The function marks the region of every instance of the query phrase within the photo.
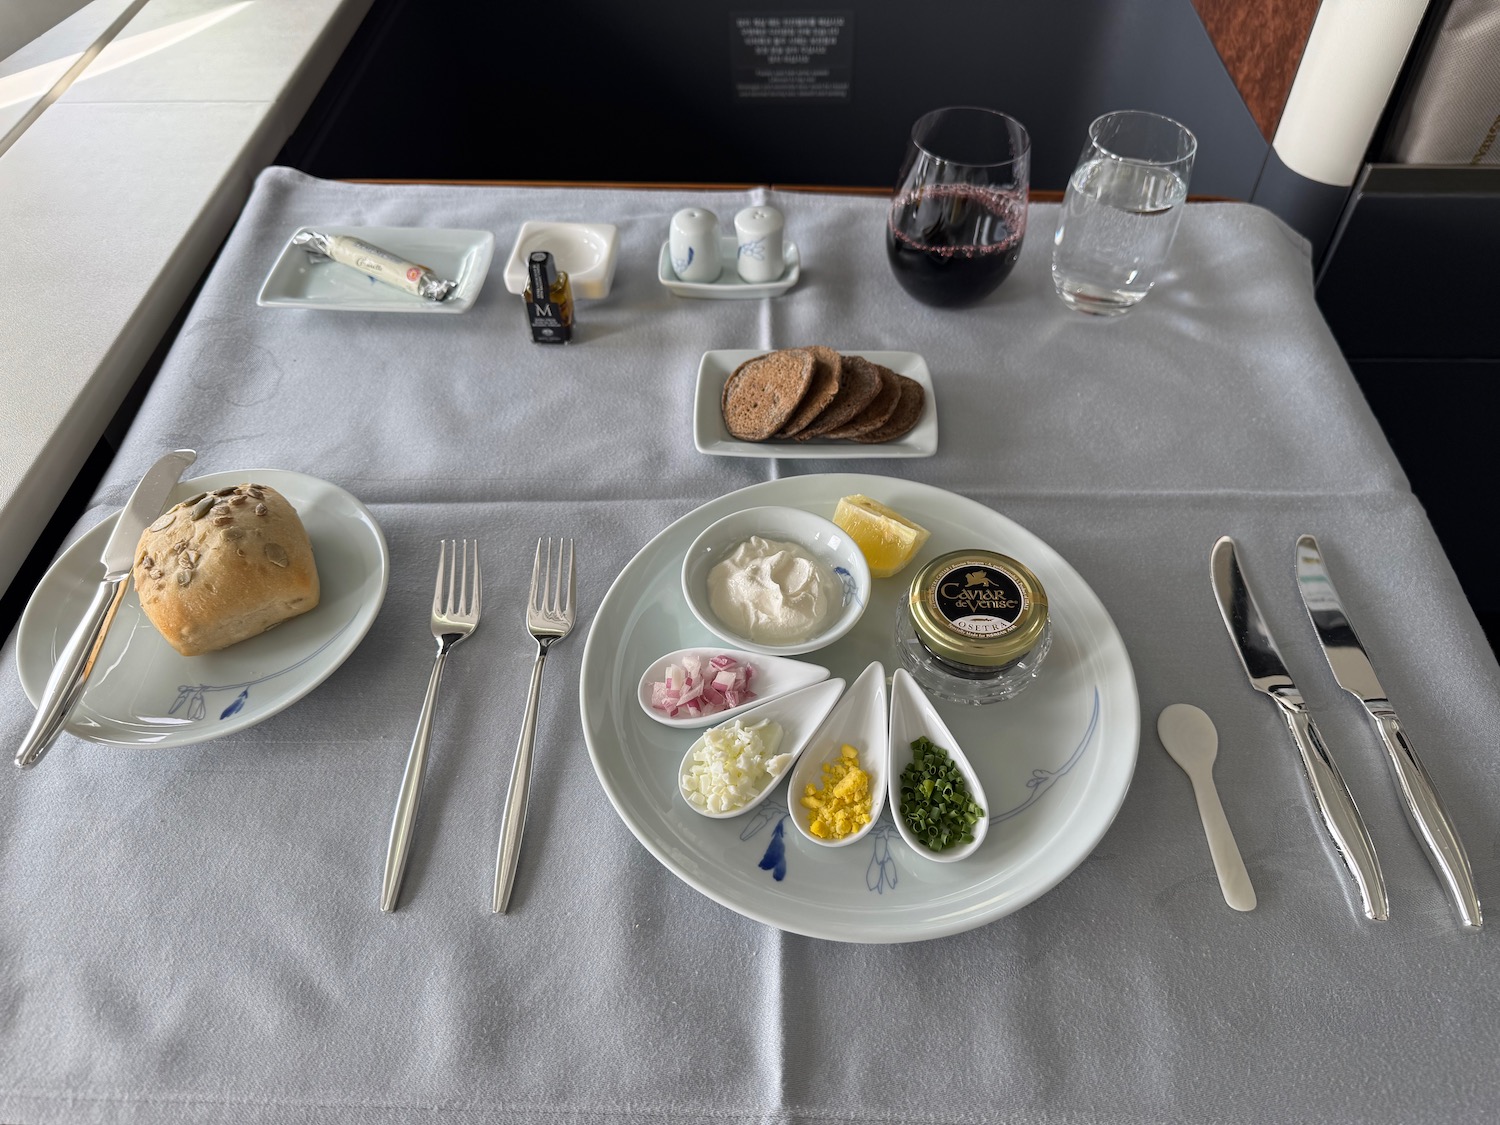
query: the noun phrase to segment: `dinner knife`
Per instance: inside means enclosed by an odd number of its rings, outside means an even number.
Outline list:
[[[1482,913],[1466,851],[1427,772],[1407,738],[1396,713],[1378,679],[1329,575],[1316,537],[1304,534],[1297,541],[1297,572],[1300,594],[1338,684],[1360,701],[1375,724],[1385,746],[1396,786],[1409,822],[1466,927],[1482,927]]]
[[[56,740],[81,694],[119,605],[129,587],[134,554],[142,533],[158,516],[186,467],[196,461],[196,451],[178,450],[161,457],[143,477],[117,519],[100,559],[106,570],[91,603],[63,649],[38,701],[37,714],[14,759],[17,766],[25,770],[36,764]]]
[[[1388,895],[1375,851],[1360,813],[1286,666],[1244,579],[1231,537],[1223,536],[1214,545],[1211,557],[1211,580],[1221,614],[1253,688],[1275,700],[1296,742],[1320,816],[1360,892],[1365,916],[1378,922],[1388,919]]]

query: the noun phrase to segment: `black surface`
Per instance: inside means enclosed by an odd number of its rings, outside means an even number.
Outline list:
[[[1358,359],[1500,359],[1500,316],[1494,302],[1500,253],[1500,167],[1402,167],[1377,165],[1367,168],[1344,216],[1336,240],[1319,277],[1319,303],[1345,355]]]
[[[1206,138],[1191,185],[1194,193],[1248,199],[1268,149],[1188,0],[1081,0],[1068,4],[911,4],[895,0],[855,0],[841,4],[789,3],[785,0],[661,0],[649,6],[590,0],[527,10],[466,0],[434,5],[410,0],[376,0],[356,38],[283,154],[282,162],[326,178],[486,179],[893,186],[911,124],[924,112],[945,105],[977,104],[1007,111],[1026,125],[1033,139],[1032,186],[1060,191],[1078,158],[1089,122],[1103,111],[1138,107],[1172,115]],[[852,19],[853,55],[849,97],[832,103],[744,101],[735,95],[733,16],[746,13],[842,11]]]
[[[1351,367],[1433,525],[1473,608],[1481,615],[1500,615],[1500,589],[1495,576],[1496,458],[1494,419],[1500,415],[1500,361],[1352,360]]]
[[[1495,421],[1500,412],[1500,316],[1492,307],[1496,265],[1500,260],[1500,168],[1367,166],[1346,209],[1318,278],[1318,302],[1418,498],[1423,504],[1469,600],[1494,644],[1500,612],[1500,595],[1493,576]]]

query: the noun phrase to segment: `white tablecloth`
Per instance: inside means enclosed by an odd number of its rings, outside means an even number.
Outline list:
[[[995,297],[974,310],[928,311],[901,293],[885,267],[880,201],[798,194],[397,187],[332,184],[278,168],[265,172],[78,533],[120,505],[161,450],[195,446],[201,471],[286,467],[337,482],[370,505],[391,544],[391,589],[369,636],[337,673],[301,703],[244,733],[180,749],[122,750],[66,737],[36,769],[0,783],[0,1119],[19,1122],[1019,1122],[1441,1122],[1485,1119],[1500,1103],[1500,971],[1492,931],[1462,933],[1401,813],[1369,722],[1329,676],[1290,580],[1294,536],[1317,533],[1383,679],[1466,839],[1482,894],[1499,886],[1500,673],[1447,562],[1315,307],[1305,247],[1270,215],[1247,205],[1189,206],[1168,275],[1142,308],[1117,324],[1072,315],[1053,296],[1047,267],[1054,208],[1035,205],[1020,266]],[[1007,514],[1061,550],[1109,607],[1133,659],[1143,713],[1139,763],[1122,811],[1093,855],[1049,894],[988,926],[936,941],[874,947],[817,941],[764,927],[702,897],[651,858],[613,812],[588,762],[576,708],[583,637],[612,578],[661,528],[710,498],[780,474],[837,471],[850,463],[705,458],[691,445],[692,380],[705,349],[811,344],[921,352],[934,373],[941,433],[937,457],[851,466],[950,488]],[[456,318],[259,309],[254,296],[289,234],[301,224],[444,226],[493,230],[498,258],[475,308]],[[1274,707],[1247,687],[1207,584],[1207,552],[1219,534],[1234,534],[1267,616],[1368,821],[1392,892],[1392,921],[1367,923],[1310,807],[1294,751]],[[450,664],[403,909],[386,917],[376,907],[386,833],[431,656],[427,617],[435,539],[477,535],[486,549],[486,622]],[[670,213],[689,202],[732,213],[766,198],[782,208],[805,265],[799,286],[776,301],[700,302],[669,296],[653,275]],[[534,647],[519,625],[532,542],[562,532],[579,540],[581,625],[548,661],[529,824],[511,914],[487,910],[496,834]],[[611,297],[581,304],[576,344],[536,347],[499,271],[525,219],[617,222],[621,261]],[[1222,734],[1217,780],[1260,899],[1244,916],[1222,904],[1186,779],[1156,740],[1155,715],[1178,700],[1205,707]],[[16,744],[31,715],[15,671],[14,635],[0,656],[0,744]]]

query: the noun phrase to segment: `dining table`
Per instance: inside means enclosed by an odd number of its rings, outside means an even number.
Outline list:
[[[1297,536],[1316,535],[1347,610],[1467,848],[1480,898],[1500,892],[1500,670],[1437,538],[1317,309],[1308,243],[1266,210],[1238,202],[1190,202],[1158,285],[1129,316],[1103,320],[1065,308],[1049,273],[1057,204],[1032,202],[1015,272],[972,308],[928,308],[900,289],[885,259],[887,199],[803,190],[346,183],[273,166],[262,172],[104,478],[0,655],[0,744],[19,745],[35,711],[21,671],[55,659],[69,605],[89,597],[102,531],[161,453],[196,449],[188,477],[304,488],[326,601],[315,611],[243,646],[318,643],[323,656],[251,685],[182,673],[147,625],[116,625],[84,696],[151,680],[168,694],[144,724],[74,722],[34,769],[9,771],[0,790],[0,1120],[11,1122],[455,1123],[1190,1123],[1483,1121],[1500,1112],[1500,966],[1494,927],[1463,926],[1405,817],[1374,726],[1334,679],[1297,592]],[[1059,635],[1035,685],[1012,701],[938,706],[986,782],[993,821],[978,853],[953,865],[925,861],[884,824],[856,849],[821,849],[786,825],[790,797],[735,822],[700,819],[675,791],[679,761],[697,733],[657,725],[636,703],[637,677],[667,648],[719,643],[684,609],[679,574],[688,545],[716,517],[759,504],[798,505],[825,516],[846,493],[871,495],[934,531],[933,545],[1010,547],[1048,582]],[[921,359],[930,447],[767,443],[745,450],[715,437],[710,353],[812,346]],[[495,249],[460,315],[257,300],[299,228],[489,232]],[[1225,535],[1366,823],[1389,888],[1389,920],[1371,921],[1321,820],[1276,705],[1252,689],[1215,603],[1209,556]],[[780,209],[800,274],[783,293],[717,301],[680,295],[659,277],[671,215],[686,206],[711,209],[724,226],[750,205]],[[399,907],[379,909],[387,837],[434,652],[429,620],[440,539],[477,541],[484,608],[475,632],[448,660]],[[536,648],[524,618],[539,538],[574,540],[577,623],[545,665],[524,837],[509,909],[491,911],[496,846]],[[536,344],[504,266],[524,222],[612,224],[619,239],[608,295],[578,299],[571,343]],[[1201,707],[1218,729],[1217,788],[1258,899],[1250,912],[1225,905],[1188,778],[1163,749],[1155,720],[1177,702]],[[881,580],[856,633],[808,659],[851,681],[871,662],[900,667],[892,629],[910,571]]]

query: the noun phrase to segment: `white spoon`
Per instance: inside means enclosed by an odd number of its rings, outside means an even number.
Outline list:
[[[1217,732],[1209,716],[1199,708],[1186,704],[1173,704],[1163,709],[1158,719],[1158,733],[1167,752],[1191,779],[1213,862],[1225,901],[1231,908],[1241,911],[1253,911],[1257,902],[1256,895],[1223,809],[1212,776],[1218,741]]]

